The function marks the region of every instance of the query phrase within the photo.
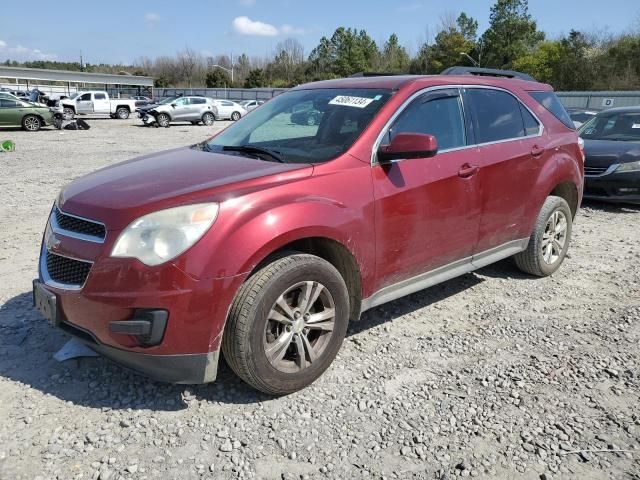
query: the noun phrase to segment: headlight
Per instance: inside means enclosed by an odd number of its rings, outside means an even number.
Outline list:
[[[615,171],[616,173],[621,172],[631,172],[640,171],[640,161],[635,161],[633,162],[623,163],[618,166]]]
[[[111,255],[113,257],[125,257],[136,258],[147,265],[154,266],[168,261],[178,256],[197,242],[211,226],[217,218],[219,207],[217,203],[189,205],[163,210],[143,216],[133,222],[121,233],[114,246]]]

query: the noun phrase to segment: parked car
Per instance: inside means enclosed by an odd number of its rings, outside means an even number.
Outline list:
[[[585,174],[585,186],[584,197],[602,201],[640,204],[640,107],[621,107],[606,110],[597,114],[594,118],[583,125],[579,131],[580,136],[584,141],[586,159],[584,168]]]
[[[127,119],[131,112],[135,111],[136,107],[136,101],[132,99],[110,99],[109,94],[105,91],[81,91],[71,95],[70,97],[59,102],[64,118],[68,120],[73,118],[77,114],[103,114],[108,115],[112,118]]]
[[[0,127],[20,127],[27,131],[38,131],[41,127],[53,124],[53,113],[49,108],[40,106],[14,98],[5,98],[5,92],[0,92]]]
[[[233,101],[225,100],[214,99],[213,103],[216,107],[218,112],[215,120],[229,120],[236,121],[248,113],[246,109],[241,105]]]
[[[567,111],[574,124],[576,128],[578,128],[591,119],[599,112],[597,110],[577,108],[568,108]]]
[[[16,97],[23,101],[29,101],[29,92],[27,92],[16,90],[14,90],[9,93],[13,94]]]
[[[189,122],[195,125],[201,122],[205,125],[209,126],[213,124],[217,116],[217,110],[212,101],[208,97],[192,96],[186,96],[177,98],[170,102],[164,103],[145,111],[142,120],[147,125],[155,123],[159,126],[163,127],[167,127],[173,122]]]
[[[145,116],[146,112],[160,105],[169,104],[173,102],[178,98],[181,98],[176,96],[177,97],[167,97],[156,101],[147,105],[142,105],[137,107],[135,111],[138,113],[139,118],[143,118]]]
[[[319,125],[321,120],[322,112],[318,111],[311,102],[307,102],[307,103],[296,107],[295,111],[292,112],[290,118],[291,122],[300,125],[306,125],[310,126]]]
[[[263,100],[245,100],[238,103],[248,112],[251,111],[257,108],[265,103],[265,101]]]
[[[573,221],[582,198],[583,158],[576,130],[549,85],[518,79],[472,75],[475,69],[465,69],[471,74],[444,76],[395,76],[341,79],[305,84],[283,93],[205,142],[106,167],[67,185],[56,199],[44,234],[38,279],[34,281],[34,303],[52,325],[62,328],[107,357],[162,381],[196,383],[214,381],[221,353],[235,373],[256,388],[270,394],[287,394],[309,385],[327,369],[340,349],[349,321],[358,321],[361,312],[513,255],[519,269],[536,276],[549,276],[560,267],[569,247]],[[310,101],[324,115],[316,128],[289,122],[291,111]]]

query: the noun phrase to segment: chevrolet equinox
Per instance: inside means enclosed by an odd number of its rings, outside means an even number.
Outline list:
[[[155,379],[177,383],[203,383],[215,380],[220,354],[243,381],[268,394],[286,394],[308,386],[328,368],[340,349],[349,321],[357,321],[364,311],[513,255],[517,267],[534,276],[548,276],[558,269],[566,255],[583,188],[583,152],[571,120],[550,87],[520,74],[466,69],[435,76],[362,76],[305,84],[281,94],[201,144],[147,155],[99,170],[66,185],[55,201],[43,236],[38,279],[34,281],[34,303],[51,324],[84,341],[102,355]],[[293,111],[317,111],[318,122],[291,122]]]

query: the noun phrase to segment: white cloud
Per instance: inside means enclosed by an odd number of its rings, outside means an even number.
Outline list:
[[[251,6],[255,5],[256,1],[257,0],[239,0],[239,4],[243,6]]]
[[[277,28],[270,24],[259,21],[254,21],[245,16],[235,17],[232,23],[234,30],[241,35],[260,36],[276,36],[279,32]]]
[[[285,24],[281,26],[280,31],[283,34],[287,35],[304,34],[308,33],[306,29],[295,27],[289,24]]]
[[[144,14],[144,20],[146,24],[150,27],[154,27],[155,26],[160,22],[161,18],[159,14],[151,12]]]
[[[13,46],[2,40],[0,40],[0,52],[6,59],[17,60],[53,60],[57,58],[57,54],[47,53],[40,50],[24,46],[20,44]]]

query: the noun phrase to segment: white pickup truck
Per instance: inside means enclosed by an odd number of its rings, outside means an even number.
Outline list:
[[[67,99],[60,100],[60,108],[65,119],[69,120],[78,114],[107,114],[112,118],[127,119],[131,113],[135,111],[136,105],[136,100],[132,99],[110,99],[108,93],[104,91],[80,91],[73,94]]]

